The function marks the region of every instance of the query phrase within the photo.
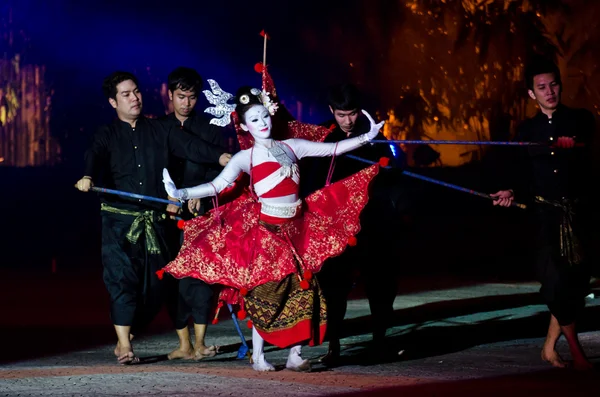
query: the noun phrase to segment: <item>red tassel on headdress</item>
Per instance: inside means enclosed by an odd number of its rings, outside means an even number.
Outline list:
[[[303,278],[306,280],[311,280],[313,278],[313,274],[310,270],[306,270],[303,274]]]
[[[253,323],[250,319],[247,323],[247,327],[250,329],[252,329],[253,325]]]
[[[278,102],[279,102],[279,100],[274,82],[271,76],[268,71],[267,67],[263,65],[262,80],[262,90],[268,93],[273,101]]]
[[[165,270],[163,269],[161,269],[155,272],[156,274],[160,281],[161,280],[162,280],[164,276]]]
[[[243,287],[240,290],[240,295],[245,296],[248,294],[248,289]]]
[[[389,164],[390,159],[387,157],[381,157],[379,161],[379,165],[382,167],[387,167]]]
[[[350,236],[352,237],[349,237],[348,241],[348,245],[351,246],[356,246],[357,244],[357,238],[354,236]]]
[[[257,62],[254,66],[254,68],[255,72],[259,73],[263,73],[264,69],[264,64],[263,66],[262,62]]]

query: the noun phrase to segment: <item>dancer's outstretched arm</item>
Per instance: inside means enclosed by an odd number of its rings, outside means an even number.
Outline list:
[[[177,189],[172,179],[169,174],[167,169],[163,169],[163,182],[166,190],[169,196],[179,200],[187,200],[193,198],[202,198],[216,195],[234,182],[241,172],[249,172],[249,155],[248,151],[242,151],[234,155],[219,175],[211,182],[189,188]]]
[[[327,143],[315,142],[302,139],[293,139],[286,141],[293,148],[295,153],[298,158],[309,157],[324,157],[342,154],[356,149],[367,143],[376,137],[385,122],[376,123],[369,113],[362,109],[362,111],[370,122],[370,130],[366,133],[353,138],[344,139],[336,143]]]

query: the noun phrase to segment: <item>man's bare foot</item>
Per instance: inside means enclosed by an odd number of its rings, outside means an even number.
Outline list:
[[[121,348],[120,347],[120,342],[118,341],[114,350],[114,353],[116,357],[119,357],[119,353]],[[134,337],[134,335],[130,334],[129,337],[130,342]]]
[[[196,360],[201,360],[208,357],[214,357],[218,352],[219,347],[213,345],[208,347],[203,345],[201,346],[197,346],[194,348],[193,355],[193,359]]]
[[[552,350],[549,352],[542,350],[541,356],[542,360],[547,362],[550,363],[553,367],[560,368],[566,368],[567,366],[558,353],[554,350]]]
[[[120,348],[119,354],[117,355],[117,359],[120,364],[134,364],[139,363],[139,359],[134,353],[131,347],[131,346],[128,347]]]
[[[326,354],[319,359],[319,362],[323,363],[327,367],[331,368],[339,366],[341,360],[340,357],[340,353],[339,351],[329,350]]]
[[[183,348],[180,346],[179,348],[174,350],[168,354],[168,358],[169,360],[180,359],[184,359],[188,360],[194,358],[194,350],[192,346],[190,346],[187,348]]]

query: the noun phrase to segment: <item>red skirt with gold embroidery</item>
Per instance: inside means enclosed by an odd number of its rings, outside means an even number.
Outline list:
[[[274,229],[259,222],[261,204],[247,192],[235,200],[205,214],[184,223],[184,241],[177,257],[165,267],[165,271],[177,278],[192,277],[211,283],[249,290],[268,282],[281,281],[291,273],[318,272],[327,258],[339,255],[344,251],[350,237],[356,235],[360,229],[359,217],[368,200],[368,185],[380,169],[377,164],[313,193],[305,199],[301,216],[283,224]]]

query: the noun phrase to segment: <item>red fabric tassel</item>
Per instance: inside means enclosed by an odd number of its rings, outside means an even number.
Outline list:
[[[181,230],[183,230],[184,229],[185,221],[181,219],[177,221],[177,227]]]
[[[390,159],[386,157],[381,157],[379,161],[379,165],[382,167],[387,167],[389,164]]]
[[[218,317],[221,309],[223,305],[223,301],[219,301],[216,309],[215,312],[214,319],[213,317],[212,323],[213,325],[218,323]]]
[[[303,278],[306,280],[311,280],[313,278],[313,274],[310,270],[306,270],[303,274]]]
[[[354,236],[350,236],[352,237],[349,237],[348,241],[348,245],[351,246],[356,246],[357,244],[357,238]]]
[[[262,73],[264,69],[262,62],[259,62],[255,64],[254,67],[255,72],[260,73]]]
[[[247,288],[243,288],[243,286],[240,290],[240,295],[245,296],[248,294],[248,290]]]
[[[156,274],[160,281],[161,280],[162,280],[164,276],[165,270],[163,269],[159,269],[161,270],[156,271]]]
[[[243,320],[247,317],[246,311],[242,309],[238,311],[237,315],[238,319]]]
[[[247,323],[247,327],[250,329],[252,329],[253,325],[252,321],[249,320]]]
[[[300,287],[304,290],[308,290],[310,286],[309,282],[306,280],[302,280],[300,283]]]

